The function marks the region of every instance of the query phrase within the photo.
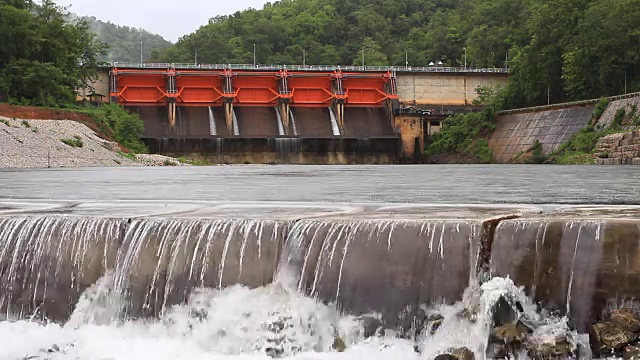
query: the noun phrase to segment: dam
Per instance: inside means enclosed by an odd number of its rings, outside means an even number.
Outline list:
[[[422,156],[425,136],[438,129],[446,116],[459,112],[472,111],[476,87],[505,84],[509,75],[505,69],[355,67],[325,66],[162,64],[137,64],[115,63],[93,85],[93,92],[108,94],[108,101],[120,104],[140,115],[144,122],[143,140],[152,152],[214,163],[367,164],[385,164],[417,160]]]

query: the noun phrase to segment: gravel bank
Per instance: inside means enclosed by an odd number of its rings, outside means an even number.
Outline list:
[[[0,168],[27,168],[94,167],[183,165],[174,159],[158,155],[139,155],[135,161],[122,156],[118,152],[118,144],[101,139],[88,127],[78,122],[67,120],[32,120],[12,119],[0,116]]]

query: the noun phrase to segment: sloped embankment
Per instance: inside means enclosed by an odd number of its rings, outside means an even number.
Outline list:
[[[552,152],[567,141],[589,123],[594,107],[590,105],[586,106],[539,111],[523,112],[496,116],[496,128],[489,140],[489,145],[493,152],[493,162],[507,163],[516,157],[532,148],[538,141],[542,146],[543,153],[547,154]]]
[[[178,162],[171,158],[155,159],[152,163],[145,158],[145,161],[134,160],[121,155],[121,147],[116,143],[105,139],[97,135],[95,131],[82,123],[70,120],[25,120],[0,117],[0,168],[97,167],[163,165],[178,165]]]

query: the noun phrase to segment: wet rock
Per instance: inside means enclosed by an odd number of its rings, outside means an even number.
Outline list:
[[[486,354],[486,358],[489,359],[505,359],[509,358],[509,352],[506,344],[497,342],[493,342],[495,343],[489,343],[487,347]]]
[[[533,359],[551,359],[549,358],[559,359],[568,358],[575,350],[567,341],[566,336],[562,335],[552,336],[530,337],[527,341],[527,354]]]
[[[363,334],[364,338],[369,338],[375,336],[383,336],[385,332],[383,324],[379,319],[369,316],[364,316],[359,319],[362,325]]]
[[[335,336],[334,339],[334,341],[332,345],[332,348],[338,352],[344,352],[345,348],[346,350],[346,345],[343,339],[339,336]]]
[[[526,338],[526,329],[523,327],[517,325],[519,324],[506,324],[495,328],[491,335],[490,342],[498,342],[506,344],[519,344],[523,342]]]
[[[282,348],[268,347],[270,348],[266,348],[265,351],[267,355],[268,356],[272,358],[280,358],[284,354],[284,350]]]
[[[599,356],[614,353],[619,353],[625,346],[637,339],[637,335],[632,332],[622,329],[613,323],[611,322],[602,322],[593,325],[590,332],[590,338],[592,350],[595,356]]]
[[[473,323],[477,322],[477,311],[472,309],[466,308],[465,308],[457,314],[457,318],[465,319]]]
[[[453,349],[448,350],[447,353],[441,354],[436,356],[434,360],[476,360],[474,355],[466,346],[461,348]]]
[[[439,314],[433,314],[428,317],[426,323],[426,328],[429,329],[431,335],[434,335],[435,333],[439,328],[442,324],[444,320],[443,316]]]
[[[622,351],[622,355],[624,360],[640,360],[640,344],[636,343],[637,344],[631,344],[624,347]]]
[[[611,317],[611,322],[620,328],[624,330],[632,332],[636,332],[640,331],[640,318],[636,314],[629,310],[624,309],[620,309],[612,312]]]

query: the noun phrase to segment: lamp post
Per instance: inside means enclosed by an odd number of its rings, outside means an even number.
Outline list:
[[[408,68],[408,52],[409,51],[405,50],[405,68]]]
[[[364,69],[365,65],[365,47],[363,47],[362,50],[362,66]]]
[[[467,66],[467,51],[466,47],[462,48],[464,49],[464,67],[466,70]]]
[[[253,64],[255,68],[256,65],[256,45],[254,42],[253,47]]]
[[[306,66],[306,50],[307,49],[303,48],[303,66]]]

